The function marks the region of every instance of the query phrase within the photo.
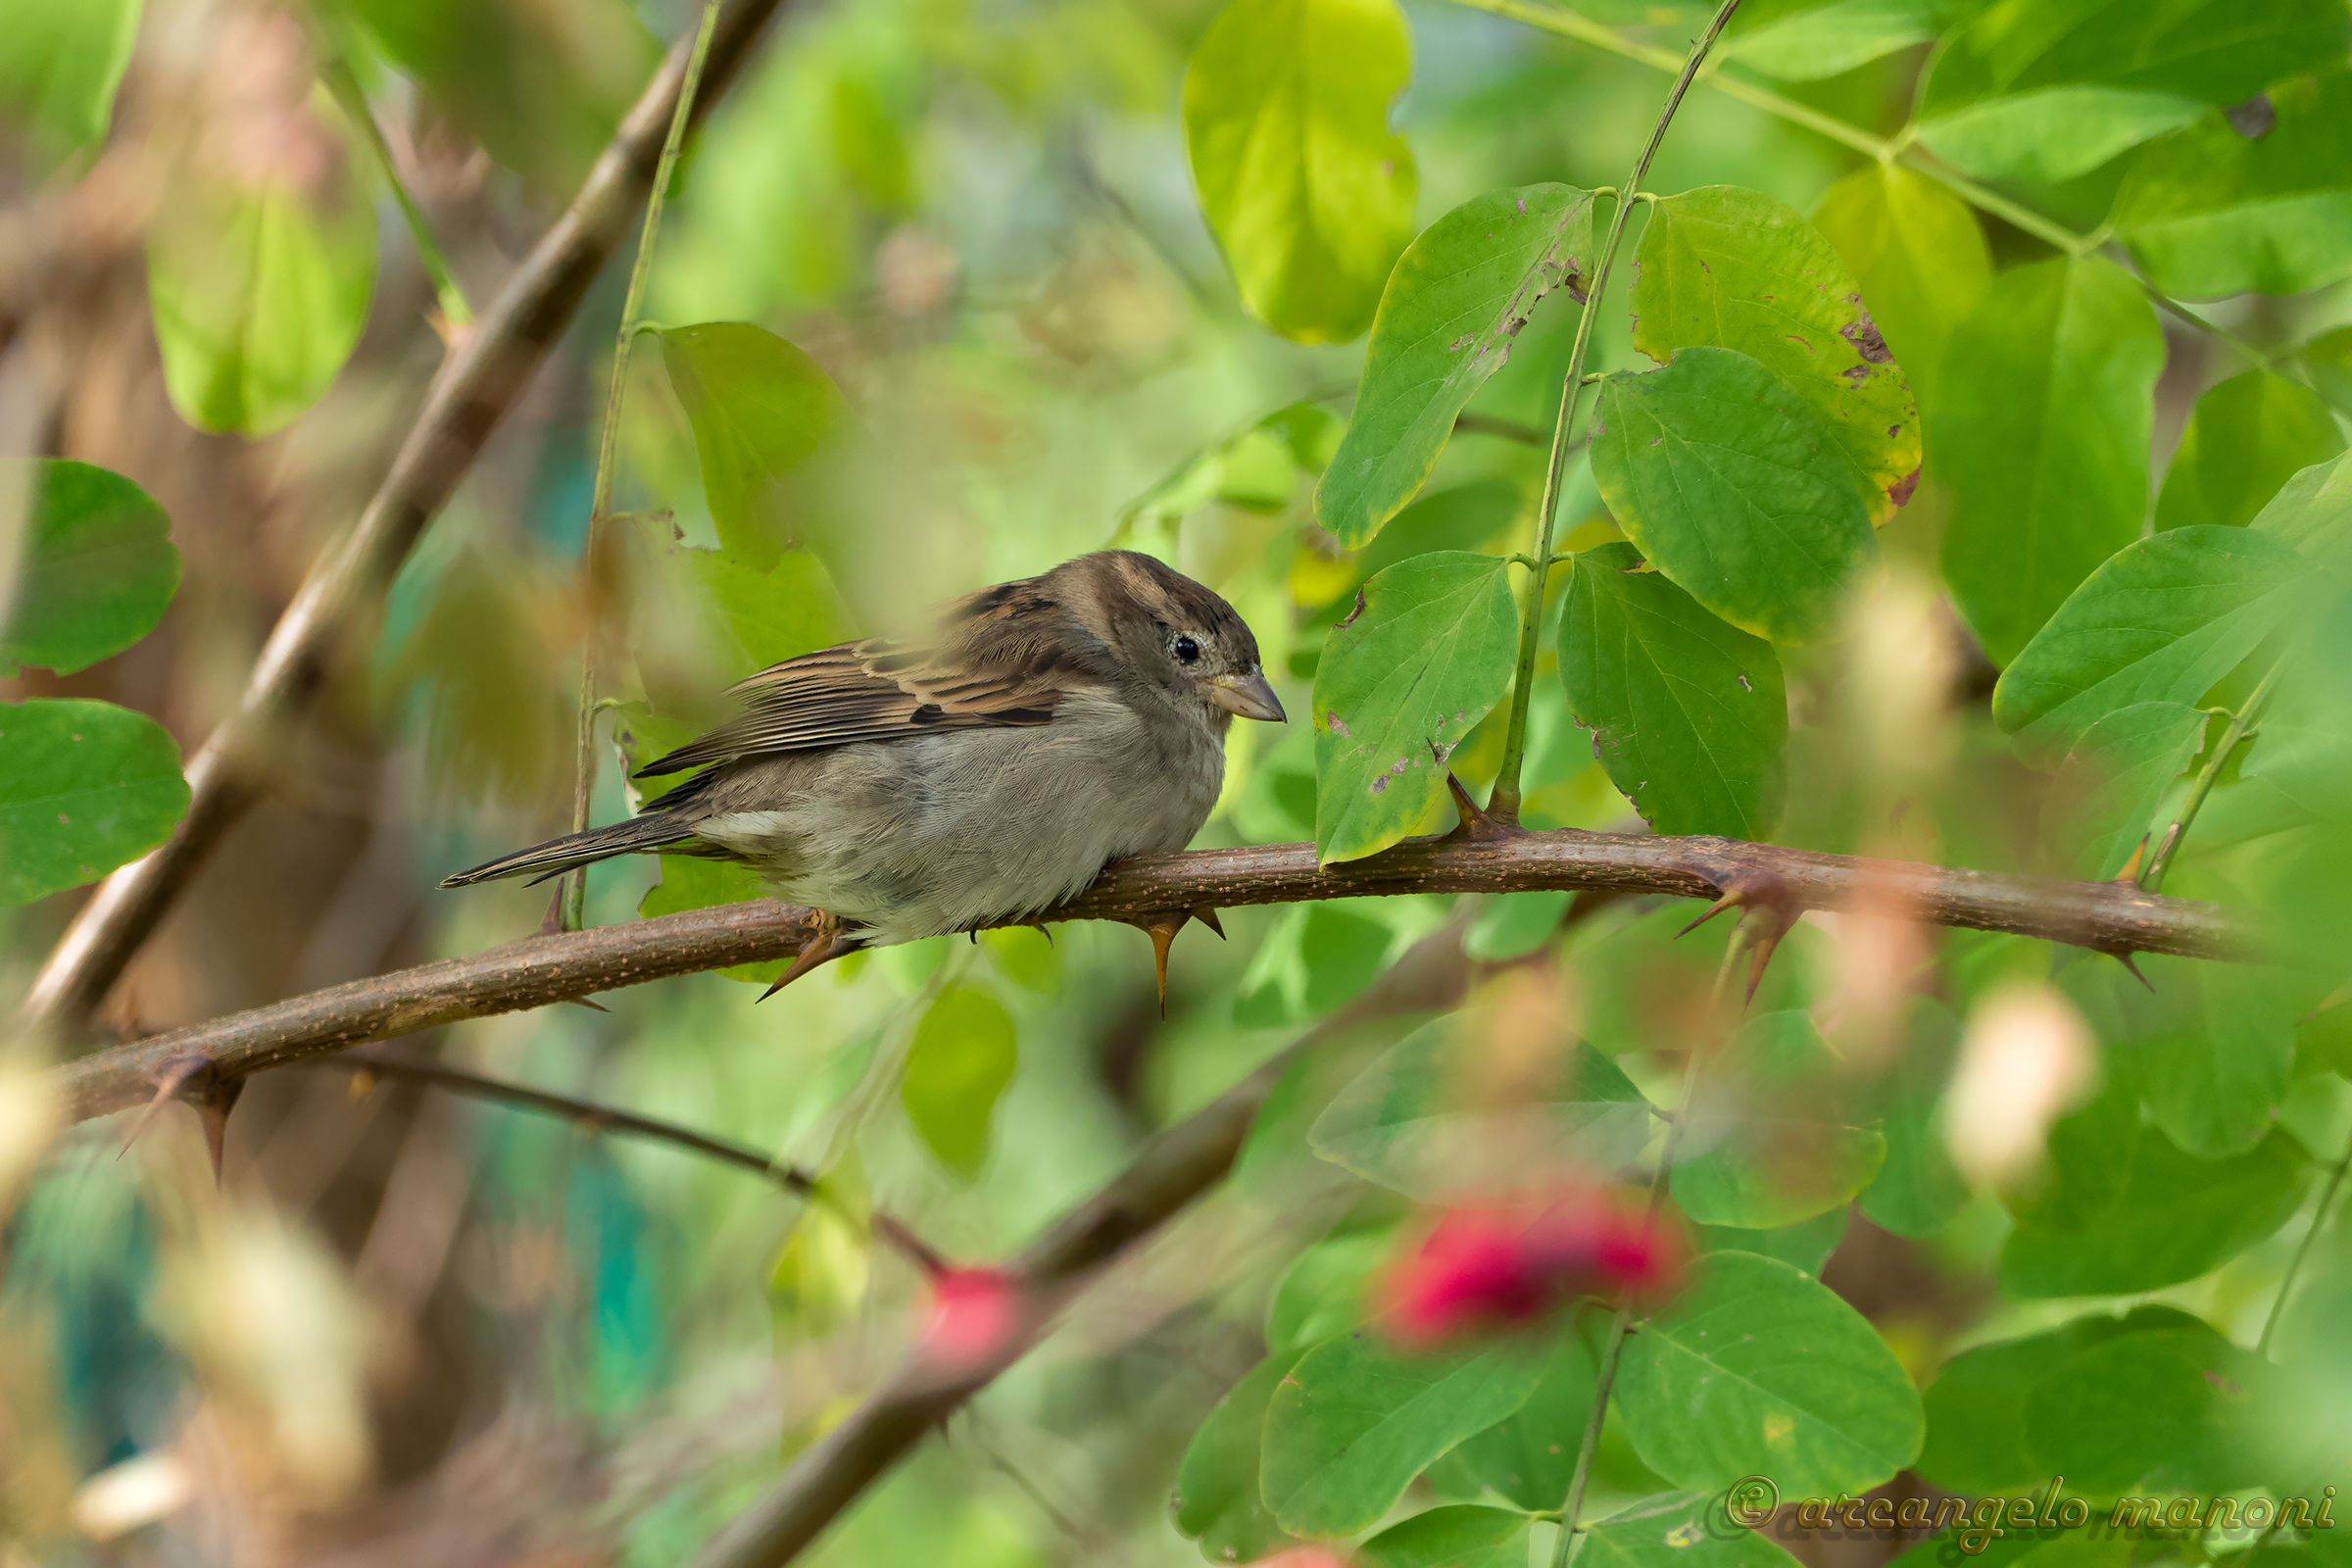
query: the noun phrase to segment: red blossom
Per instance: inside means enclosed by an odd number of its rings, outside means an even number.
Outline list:
[[[971,1367],[991,1359],[1013,1338],[1019,1326],[1021,1311],[1020,1288],[1010,1276],[994,1268],[944,1268],[932,1275],[930,1309],[920,1342],[922,1352],[934,1361],[954,1367]]]
[[[1614,1298],[1626,1293],[1653,1298],[1670,1293],[1680,1274],[1685,1252],[1678,1237],[1648,1217],[1643,1208],[1602,1192],[1581,1192],[1542,1206],[1451,1208],[1442,1213],[1421,1241],[1392,1263],[1383,1280],[1384,1320],[1395,1337],[1410,1345],[1431,1346],[1471,1333],[1527,1324],[1580,1298]]]

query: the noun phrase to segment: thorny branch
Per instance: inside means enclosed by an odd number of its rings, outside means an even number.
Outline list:
[[[2054,882],[1909,862],[1844,857],[1720,838],[1511,830],[1493,824],[1478,836],[1413,840],[1366,859],[1322,867],[1308,844],[1230,848],[1129,859],[1112,865],[1087,892],[1037,920],[1106,919],[1147,926],[1182,911],[1374,895],[1489,893],[1561,889],[1708,899],[1762,881],[1776,885],[1791,910],[1898,906],[1918,921],[2036,937],[2119,955],[2141,952],[2209,958],[2240,958],[2255,950],[2255,935],[2241,919],[2209,903],[2153,895],[2118,882]],[[173,1069],[195,1057],[229,1078],[473,1017],[522,1010],[670,976],[796,956],[812,932],[813,910],[766,899],[518,942],[487,952],[360,980],[94,1053],[58,1068],[63,1099],[78,1120],[145,1102]]]
[[[373,612],[423,529],[449,499],[506,412],[511,408],[634,220],[645,198],[687,70],[690,43],[673,48],[568,207],[444,363],[382,482],[351,529],[323,554],[270,636],[233,713],[212,734],[188,764],[191,805],[165,845],[110,875],[79,912],[44,966],[24,1005],[28,1020],[80,1027],[229,825],[262,797],[272,739],[316,701],[336,644],[353,618]],[[728,0],[710,38],[698,115],[716,102],[780,0]]]

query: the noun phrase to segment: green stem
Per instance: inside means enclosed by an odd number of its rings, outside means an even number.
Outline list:
[[[2249,735],[2278,677],[2282,664],[2274,664],[2244,702],[2230,715],[2230,722],[2200,767],[2180,811],[2168,827],[2136,879],[2142,891],[2159,892],[2163,880],[2178,853],[2179,847],[2219,778],[2222,769],[2240,743]]]
[[[1631,1327],[1631,1299],[1619,1302],[1604,1340],[1602,1356],[1592,1406],[1559,1518],[1560,1529],[1554,1544],[1550,1568],[1567,1568],[1578,1546],[1580,1522],[1591,1475],[1623,1348]],[[1689,1118],[1686,1113],[1695,1094],[1704,1053],[1695,1047],[1690,1054],[1674,1113],[1662,1116],[1668,1127],[1648,1188],[1647,1210],[1648,1223],[1654,1228],[1662,1211],[1672,1167]],[[1727,945],[1711,990],[1711,1007],[1720,1008],[1725,996],[1732,967],[1742,947],[1736,934]]]
[[[426,218],[402,179],[391,151],[347,57],[339,51],[329,54],[320,68],[321,75],[334,100],[370,150],[407,223],[421,262],[434,288],[443,319],[454,327],[472,321],[472,311],[429,226]]]
[[[663,209],[717,18],[720,0],[706,0],[648,198],[646,214],[623,303],[602,429],[582,568],[590,584],[592,616],[596,598],[593,589],[599,559],[599,525],[610,506],[620,415],[639,310]],[[582,651],[572,832],[586,829],[596,769],[595,731],[598,650],[601,627],[591,622]],[[567,873],[562,890],[562,929],[579,930],[584,906],[585,867]]]
[[[2257,1353],[2266,1357],[2296,1280],[2322,1231],[2326,1228],[2339,1191],[2352,1167],[2352,1146],[2348,1146],[2343,1155],[2332,1163],[2310,1228],[2300,1241],[2279,1285],[2257,1343]]]
[[[1885,138],[1759,84],[1710,70],[1699,78],[1712,89],[1880,162],[1899,164],[1940,183],[1969,204],[2071,256],[2089,254],[2105,244],[2105,234],[2083,235],[1939,163],[1918,146],[1911,128]],[[1455,0],[1459,3],[1569,38],[1664,72],[1678,71],[1680,64],[1671,53],[1629,38],[1618,29],[1563,8],[1527,0]],[[2230,329],[2208,321],[2134,273],[2141,288],[2158,308],[2245,353],[2259,365],[2275,367],[2278,359]]]
[[[1535,565],[1525,605],[1502,759],[1488,810],[1507,822],[1517,823],[1521,803],[1520,779],[1535,665],[1537,660],[1558,505],[1573,442],[1570,434],[1583,388],[1584,367],[1595,318],[1627,219],[1665,133],[1707,54],[1740,1],[1723,0],[1704,34],[1694,43],[1627,179],[1622,184],[1578,322],[1553,433],[1539,516]]]

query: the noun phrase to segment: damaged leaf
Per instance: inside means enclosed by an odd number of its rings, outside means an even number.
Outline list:
[[[1514,664],[1515,613],[1504,560],[1463,552],[1437,552],[1412,559],[1374,575],[1362,588],[1363,612],[1331,632],[1318,666],[1312,700],[1317,777],[1316,831],[1318,859],[1326,863],[1365,857],[1438,824],[1446,797],[1445,782],[1452,751],[1508,691]]]
[[[1555,183],[1486,193],[1452,210],[1423,232],[1400,257],[1382,296],[1348,430],[1316,492],[1317,518],[1349,550],[1362,546],[1413,497],[1432,470],[1464,405],[1508,357],[1512,341],[1544,295],[1562,285],[1580,300],[1592,267],[1592,195]]]

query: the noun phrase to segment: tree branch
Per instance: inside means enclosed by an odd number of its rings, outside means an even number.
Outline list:
[[[1922,922],[2031,936],[2116,954],[2146,952],[2206,958],[2243,958],[2256,945],[2248,924],[2212,904],[2152,895],[2123,883],[2051,882],[1911,862],[1867,859],[1714,838],[1553,831],[1413,840],[1367,859],[1318,867],[1311,844],[1228,848],[1116,862],[1086,893],[1036,920],[1107,919],[1143,924],[1173,911],[1374,895],[1485,893],[1556,889],[1710,899],[1731,888],[1768,882],[1792,910],[1845,908],[1865,890],[1873,906],[1900,906]],[[229,1078],[465,1019],[521,1010],[671,976],[795,956],[811,934],[812,910],[765,899],[575,932],[535,937],[486,952],[352,982],[95,1053],[58,1068],[62,1093],[77,1121],[139,1102],[193,1056]]]
[[[668,55],[569,205],[471,331],[452,347],[387,474],[352,528],[327,549],[274,627],[234,712],[216,729],[188,764],[191,806],[164,846],[111,874],[79,911],[39,974],[24,1004],[27,1019],[79,1029],[226,828],[263,796],[271,737],[306,711],[318,693],[331,653],[352,619],[374,611],[426,524],[448,500],[633,222],[650,183],[686,71],[691,43],[682,41]],[[699,114],[715,102],[780,0],[727,0],[710,45]]]
[[[1186,1206],[1227,1173],[1260,1106],[1297,1057],[1336,1032],[1374,1017],[1445,1007],[1459,1000],[1469,975],[1456,922],[1420,940],[1366,992],[1311,1029],[1198,1113],[1157,1135],[1119,1176],[1037,1239],[1005,1271],[1021,1308],[1015,1330],[982,1358],[948,1370],[916,1349],[892,1380],[795,1459],[782,1477],[692,1558],[691,1568],[773,1568],[792,1559],[920,1438],[1026,1353],[1049,1331],[1056,1314],[1105,1263]]]
[[[611,1133],[667,1145],[753,1173],[813,1203],[836,1201],[819,1179],[760,1150],[678,1124],[432,1060],[362,1050],[332,1059],[313,1058],[299,1065],[347,1070],[362,1078],[406,1080],[493,1103],[558,1116],[588,1133]],[[931,1275],[948,1266],[946,1260],[895,1216],[876,1208],[865,1218],[875,1235]]]

